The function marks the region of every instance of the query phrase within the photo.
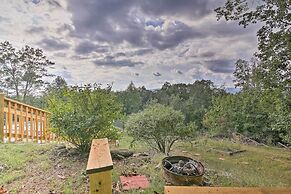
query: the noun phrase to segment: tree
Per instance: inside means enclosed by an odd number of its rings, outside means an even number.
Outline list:
[[[171,106],[176,110],[180,110],[184,114],[186,123],[195,122],[199,129],[202,129],[202,123],[203,117],[211,105],[213,97],[224,93],[224,90],[214,87],[214,83],[209,80],[198,80],[191,84],[175,84],[171,85],[170,83],[165,83],[161,89],[157,91],[155,95],[154,94],[154,99],[156,99],[158,103],[166,105]]]
[[[275,88],[279,87],[285,89],[290,85],[291,75],[291,13],[290,15],[291,7],[290,8],[291,0],[263,0],[259,1],[237,0],[227,0],[224,6],[215,9],[218,20],[223,17],[227,20],[231,20],[238,21],[238,24],[246,27],[250,24],[260,23],[261,27],[257,32],[258,42],[258,48],[259,52],[254,54],[260,61],[257,68],[258,76],[258,81],[266,88]]]
[[[53,75],[48,73],[48,68],[52,67],[54,63],[48,60],[41,49],[36,49],[26,45],[26,46],[19,50],[15,49],[10,42],[7,41],[0,43],[0,86],[9,93],[10,93],[14,96],[19,100],[26,101],[26,97],[35,92],[43,88],[47,83],[44,79]]]
[[[258,62],[254,59],[250,62],[240,59],[236,62],[236,68],[233,74],[234,74],[235,80],[234,79],[235,87],[240,87],[244,90],[249,90],[247,89],[255,88],[257,85],[256,77],[257,64]]]
[[[124,110],[125,114],[129,115],[130,114],[135,113],[143,109],[143,108],[151,98],[152,94],[152,92],[148,90],[144,87],[136,87],[133,82],[131,82],[125,91],[122,91],[117,93],[118,99],[122,102],[124,106]]]
[[[111,87],[103,89],[98,85],[87,85],[83,87],[69,87],[62,90],[63,94],[63,98],[59,98],[59,95],[53,95],[48,99],[49,109],[52,113],[50,119],[52,127],[55,128],[55,132],[67,141],[73,144],[82,152],[87,152],[90,147],[92,139],[97,138],[104,138],[115,139],[119,137],[119,130],[113,126],[113,122],[121,117],[122,106],[118,102],[116,97],[111,91]]]
[[[280,142],[290,144],[291,134],[291,124],[290,101],[287,96],[282,95],[279,89],[275,90],[268,90],[260,91],[254,88],[232,95],[227,95],[216,97],[213,102],[213,105],[205,116],[203,122],[205,127],[206,127],[215,134],[229,135],[229,132],[239,132],[260,142],[269,143],[275,143]]]
[[[136,140],[140,140],[145,142],[154,149],[163,153],[168,154],[170,151],[173,145],[177,140],[191,136],[194,132],[196,128],[192,125],[191,127],[184,125],[184,115],[179,111],[174,110],[172,107],[168,107],[160,104],[151,104],[142,111],[138,113],[131,115],[128,119],[125,125],[125,128],[129,134]]]

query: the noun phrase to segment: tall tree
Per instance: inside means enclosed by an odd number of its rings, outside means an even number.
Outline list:
[[[244,90],[248,90],[248,89],[256,87],[257,86],[256,82],[257,83],[256,79],[257,77],[256,73],[258,64],[258,61],[254,59],[251,61],[250,62],[245,60],[239,59],[236,63],[236,68],[233,74],[234,74],[235,79],[234,82],[236,87],[240,87]]]
[[[291,4],[291,0],[262,0],[258,1],[248,0],[227,0],[224,6],[215,9],[218,20],[223,17],[227,20],[231,20],[238,21],[238,24],[246,27],[250,24],[260,23],[261,28],[257,31],[258,43],[258,52],[254,54],[261,61],[257,69],[259,81],[265,88],[276,88],[278,87],[285,88],[290,85],[291,75]]]
[[[47,59],[42,50],[37,48],[36,49],[26,45],[26,46],[19,50],[15,49],[10,42],[7,41],[0,43],[0,86],[9,93],[14,96],[19,100],[25,101],[27,96],[29,96],[31,93],[41,89],[48,83],[44,79],[53,75],[48,73],[48,68],[52,67],[54,63]]]
[[[131,82],[125,91],[119,92],[117,94],[119,101],[123,103],[124,107],[124,112],[128,115],[132,113],[135,113],[142,109],[143,105],[142,92],[143,90],[139,88],[136,87],[133,82]]]

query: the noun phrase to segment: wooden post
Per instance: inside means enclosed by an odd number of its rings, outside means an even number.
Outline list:
[[[0,142],[3,142],[4,140],[4,105],[5,107],[4,100],[4,94],[0,93]],[[6,118],[7,120],[7,116],[6,114]]]
[[[23,106],[21,103],[20,108],[20,116],[19,120],[20,118],[20,122],[21,136],[21,141],[23,141],[24,135],[24,126],[23,111]]]
[[[12,132],[12,115],[13,117],[11,110],[11,103],[9,100],[8,105],[8,120],[9,134],[9,138],[8,136],[9,142],[11,142]]]
[[[38,110],[35,110],[35,129],[34,127],[36,136],[36,142],[38,143],[39,138],[38,131],[39,130],[38,125]]]
[[[32,143],[34,140],[34,130],[35,132],[34,128],[33,115],[33,110],[34,109],[30,108],[30,132]]]
[[[112,159],[110,153],[109,146],[107,138],[103,139],[94,139],[92,142],[91,148],[87,165],[87,169],[86,171],[89,176],[90,186],[90,194],[112,194],[112,172],[113,166]]]
[[[18,137],[17,122],[17,103],[14,103],[14,131],[15,137],[14,142],[16,143],[18,141]]]
[[[39,120],[40,126],[40,143],[44,143],[42,142],[43,140],[43,121],[42,123],[43,119],[43,113],[41,110],[40,115],[40,122]]]
[[[26,126],[25,125],[26,129],[26,142],[28,142],[29,135],[28,130],[29,132],[29,126],[28,128],[29,124],[28,126],[29,119],[28,112],[28,107],[25,107],[26,115],[25,119],[26,121],[25,120]]]
[[[43,131],[44,141],[47,142],[46,129],[46,114],[44,111],[43,116]]]

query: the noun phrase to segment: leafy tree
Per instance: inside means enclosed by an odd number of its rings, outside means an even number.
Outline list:
[[[244,90],[246,90],[257,87],[256,74],[257,66],[258,60],[257,62],[254,58],[251,62],[249,62],[245,60],[239,59],[236,63],[236,68],[233,74],[234,74],[235,80],[234,79],[235,85],[236,87],[240,87]]]
[[[55,90],[53,91],[61,90],[68,87],[68,85],[66,81],[63,77],[59,76],[58,75],[48,87],[47,89],[48,91]]]
[[[152,92],[148,90],[144,87],[140,87],[138,88],[133,84],[135,83],[131,82],[125,91],[122,91],[117,93],[118,99],[122,102],[124,106],[124,110],[125,114],[129,115],[130,114],[135,113],[143,109],[144,106],[150,101],[152,94]]]
[[[158,103],[166,105],[171,106],[176,110],[180,110],[184,114],[186,123],[195,122],[200,129],[202,129],[202,121],[204,116],[212,102],[212,98],[217,95],[223,94],[224,90],[214,87],[214,83],[209,80],[198,80],[191,84],[175,84],[171,85],[170,83],[165,83],[160,90],[158,90],[154,96]]]
[[[260,60],[256,71],[259,73],[258,80],[265,88],[276,88],[278,87],[285,88],[290,85],[291,75],[291,58],[290,60],[291,52],[291,10],[290,6],[291,2],[290,0],[263,0],[259,1],[241,0],[227,0],[224,6],[215,9],[218,20],[223,17],[227,20],[231,20],[238,21],[238,24],[246,27],[250,24],[259,23],[261,27],[257,32],[258,42],[258,48],[259,52],[254,55]]]
[[[141,109],[142,105],[141,97],[138,91],[133,82],[131,82],[125,91],[121,92],[118,93],[118,97],[121,102],[122,102],[124,106],[124,110],[125,114],[129,115],[129,114],[138,112]]]
[[[110,139],[118,138],[120,131],[113,126],[113,122],[121,117],[121,112],[122,108],[114,94],[111,91],[111,87],[103,89],[98,85],[88,85],[84,87],[68,87],[63,89],[63,98],[59,98],[58,95],[51,95],[48,102],[49,106],[49,109],[52,113],[50,118],[52,126],[56,129],[56,132],[67,141],[73,144],[83,152],[87,152],[89,150],[92,139],[97,138],[102,138],[106,137]]]
[[[209,128],[214,133],[229,135],[229,132],[239,132],[260,142],[271,143],[281,142],[283,143],[290,144],[291,128],[290,100],[288,104],[285,96],[279,90],[275,91],[273,90],[263,91],[263,92],[256,89],[252,89],[233,95],[226,95],[215,98],[212,106],[205,116],[203,122],[205,127]]]
[[[43,88],[47,83],[44,79],[47,77],[53,76],[46,71],[54,64],[48,60],[41,49],[36,49],[26,45],[26,46],[19,50],[15,49],[10,42],[7,41],[0,43],[0,87],[10,93],[14,96],[19,100],[26,101],[26,97],[30,95],[38,90]]]
[[[190,127],[184,124],[184,118],[183,114],[179,111],[174,110],[172,107],[168,107],[160,104],[151,104],[142,111],[138,113],[130,115],[125,125],[125,128],[130,135],[136,140],[141,140],[146,142],[150,146],[154,149],[166,154],[170,152],[171,148],[176,141],[183,138],[190,136],[194,133],[195,129],[194,124]]]

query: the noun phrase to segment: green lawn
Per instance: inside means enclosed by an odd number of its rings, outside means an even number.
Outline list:
[[[252,146],[237,144],[226,141],[219,141],[202,138],[191,143],[179,142],[171,153],[171,155],[185,155],[201,161],[206,166],[206,175],[214,186],[270,186],[274,187],[279,186],[291,186],[291,152],[287,150],[277,148]],[[87,160],[87,156],[77,156],[72,154],[60,155],[55,149],[60,145],[54,144],[0,144],[0,185],[4,185],[11,193],[47,193],[51,192],[60,193],[86,193],[88,190],[88,180],[85,172]],[[146,175],[149,179],[151,183],[151,187],[143,192],[151,194],[155,191],[161,194],[165,184],[160,165],[161,160],[164,156],[161,154],[157,154],[143,144],[138,142],[135,147],[131,148],[136,152],[147,152],[151,157],[133,157],[120,161],[114,161],[113,179],[114,183],[118,182],[120,175],[134,172],[140,174]],[[243,149],[247,151],[233,156],[224,155],[215,151],[217,149]],[[125,136],[120,142],[120,148],[129,148],[130,137]],[[134,191],[128,193],[140,193],[140,191]]]

